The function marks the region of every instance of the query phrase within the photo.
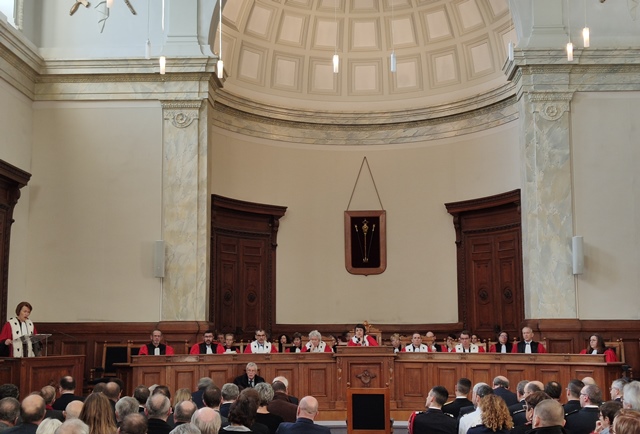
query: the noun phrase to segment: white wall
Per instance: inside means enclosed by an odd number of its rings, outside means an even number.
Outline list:
[[[216,130],[213,147],[211,180],[213,193],[242,200],[286,206],[287,212],[281,221],[278,237],[277,270],[277,323],[352,323],[366,319],[376,323],[444,323],[458,321],[455,235],[451,216],[447,213],[444,203],[492,195],[520,187],[517,127],[514,123],[496,129],[451,140],[405,145],[354,147],[324,146],[281,146],[275,143],[232,135],[225,131]],[[362,160],[367,156],[387,217],[388,245],[388,268],[383,274],[375,276],[354,276],[345,271],[343,218]],[[370,176],[364,167],[350,209],[380,209]]]
[[[32,101],[17,91],[2,79],[0,79],[0,159],[5,161],[23,170],[31,173],[31,148],[33,124]],[[13,313],[15,307],[22,299],[22,295],[25,290],[27,268],[26,264],[28,229],[30,190],[31,182],[25,187],[21,189],[21,196],[14,210],[14,222],[11,228],[10,256],[8,280],[8,303],[7,310],[10,317]]]
[[[38,321],[156,321],[160,320],[161,282],[152,276],[152,245],[154,240],[161,239],[162,114],[159,102],[117,102],[107,103],[79,102],[51,103],[34,103],[34,134],[30,207],[26,287],[19,297],[30,301],[34,306],[33,320]]]
[[[584,237],[585,273],[577,277],[578,315],[580,319],[640,319],[640,304],[637,297],[640,292],[640,189],[640,158],[638,113],[640,113],[640,92],[577,93],[572,103],[572,157],[575,211],[575,233]]]

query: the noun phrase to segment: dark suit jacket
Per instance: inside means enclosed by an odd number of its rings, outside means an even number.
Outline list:
[[[39,426],[31,423],[25,423],[27,424],[22,423],[11,428],[9,428],[3,431],[3,434],[35,434],[37,430],[38,427]]]
[[[508,407],[509,410],[511,415],[513,416],[513,414],[517,411],[524,409],[525,402],[526,401],[522,400]]]
[[[232,382],[238,386],[240,390],[242,390],[249,387],[249,381],[248,377],[246,373],[245,373],[233,379],[235,380]],[[257,375],[255,375],[254,380],[254,385],[259,383],[263,383],[265,382],[264,378]]]
[[[221,416],[226,417],[228,417],[231,404],[232,404],[230,401],[229,403],[225,403],[220,405],[219,409]]]
[[[45,414],[45,418],[50,418],[59,420],[64,423],[65,419],[63,412],[58,410],[51,409],[47,409]]]
[[[331,430],[327,427],[315,424],[312,419],[302,418],[298,418],[295,423],[291,423],[287,422],[281,423],[276,432],[278,434],[331,434]]]
[[[595,428],[596,423],[599,418],[599,409],[596,407],[582,407],[579,411],[566,416],[565,421],[566,419],[565,429],[571,434],[590,434]]]
[[[283,392],[276,392],[272,401],[269,402],[267,406],[267,410],[271,413],[275,414],[283,418],[284,422],[295,422],[297,417],[297,405],[290,402],[287,395]]]
[[[461,417],[467,414],[471,413],[476,410],[475,406],[471,405],[472,406],[466,406],[461,408],[459,412],[459,417]]]
[[[55,410],[64,411],[69,403],[75,400],[84,401],[85,399],[84,397],[75,395],[71,393],[65,393],[55,400],[51,407]]]
[[[581,405],[579,400],[569,400],[568,402],[563,405],[564,411],[565,411],[565,415],[575,412],[581,409]]]
[[[166,421],[159,419],[154,418],[150,418],[148,421],[148,429],[147,434],[169,434],[173,428]]]
[[[465,397],[457,398],[450,402],[445,404],[442,408],[442,411],[445,413],[450,414],[456,418],[459,417],[460,409],[464,407],[469,407],[469,406],[473,407],[473,403]]]
[[[494,389],[494,394],[501,397],[505,402],[507,406],[510,406],[518,403],[518,400],[516,394],[502,387],[498,387]]]
[[[413,434],[457,434],[457,424],[456,419],[445,413],[439,409],[429,408],[425,411],[415,416],[413,423]]]
[[[203,388],[204,389],[199,389],[192,393],[191,398],[192,396],[192,400],[196,405],[198,409],[202,408],[205,406],[203,400],[203,394],[205,389]]]

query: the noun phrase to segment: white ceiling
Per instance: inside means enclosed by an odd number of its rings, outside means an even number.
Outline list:
[[[223,9],[223,36],[222,53],[226,74],[225,91],[263,104],[334,111],[399,110],[429,107],[468,99],[504,86],[507,82],[501,69],[507,57],[507,44],[516,38],[512,23],[507,0],[226,0]],[[332,57],[336,50],[340,57],[340,72],[335,75],[332,70]],[[394,49],[397,59],[397,73],[390,73],[390,55]],[[211,44],[219,51],[219,32]]]

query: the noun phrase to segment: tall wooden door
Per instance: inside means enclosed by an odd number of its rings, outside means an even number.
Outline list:
[[[213,195],[212,200],[211,284],[210,293],[210,320],[218,331],[235,333],[238,339],[252,339],[256,329],[262,328],[270,332],[275,319],[275,281],[277,234],[280,219],[287,209],[282,207],[244,202]]]
[[[507,330],[513,338],[518,336],[520,327],[524,319],[524,304],[522,274],[521,225],[520,208],[520,191],[516,190],[504,194],[468,201],[446,204],[448,210],[454,217],[454,221],[458,259],[458,279],[459,315],[464,327],[486,339],[496,340],[496,333],[501,330]]]

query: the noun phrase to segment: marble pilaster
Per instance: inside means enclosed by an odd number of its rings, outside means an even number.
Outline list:
[[[530,318],[575,318],[577,313],[574,279],[571,273],[571,238],[573,234],[570,143],[570,110],[571,92],[532,92],[524,95],[518,102],[521,124],[522,200],[522,234],[524,287],[527,307],[526,316]]]
[[[207,202],[207,131],[206,127],[208,107],[207,103],[200,100],[190,101],[163,101],[163,227],[166,250],[165,277],[164,281],[162,307],[162,318],[166,320],[204,319],[206,310],[207,276]]]

